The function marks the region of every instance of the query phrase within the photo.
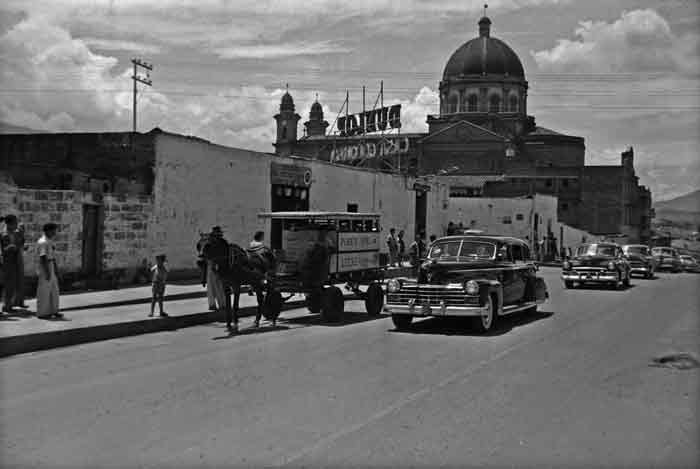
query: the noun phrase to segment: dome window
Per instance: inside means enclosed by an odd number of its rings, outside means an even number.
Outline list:
[[[472,112],[470,113],[478,112],[478,98],[476,94],[472,94],[468,96],[467,105],[467,112]]]
[[[517,113],[518,111],[518,97],[515,95],[511,95],[509,99],[509,111],[513,113]]]
[[[489,102],[489,112],[492,113],[496,113],[500,112],[500,108],[501,100],[499,95],[492,95]]]

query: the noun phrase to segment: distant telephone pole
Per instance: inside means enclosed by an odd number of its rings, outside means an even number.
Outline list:
[[[137,132],[137,82],[144,84],[148,86],[152,86],[152,83],[149,72],[153,70],[153,65],[139,59],[132,59],[131,61],[133,65],[133,73],[132,77],[133,83],[133,132]],[[145,77],[138,75],[138,67],[141,67],[147,70]]]

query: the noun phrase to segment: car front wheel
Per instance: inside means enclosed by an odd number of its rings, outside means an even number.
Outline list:
[[[565,282],[564,280],[564,285],[566,289],[570,289],[574,288],[574,282],[570,280],[566,280]]]
[[[488,295],[487,300],[484,310],[480,316],[473,318],[474,323],[476,327],[479,332],[484,333],[488,333],[494,329],[497,321],[497,316],[496,305],[491,295]]]

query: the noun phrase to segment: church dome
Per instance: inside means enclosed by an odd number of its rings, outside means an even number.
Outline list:
[[[323,110],[321,104],[317,101],[315,101],[312,105],[310,110],[311,114],[320,114],[322,117],[323,115]]]
[[[483,17],[479,22],[479,36],[465,43],[454,52],[446,64],[443,75],[443,80],[472,75],[501,75],[525,79],[524,69],[518,56],[509,46],[499,39],[490,37],[490,28],[491,22],[489,18]]]
[[[282,111],[287,110],[294,111],[295,108],[292,96],[290,95],[288,91],[282,96],[281,100],[280,109]]]

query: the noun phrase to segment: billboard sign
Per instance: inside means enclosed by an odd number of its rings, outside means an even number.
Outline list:
[[[343,163],[366,159],[386,157],[397,155],[408,154],[410,149],[410,141],[408,137],[387,137],[377,141],[360,141],[339,145],[331,150],[330,159],[331,162]]]
[[[398,129],[402,126],[400,118],[401,110],[401,104],[375,109],[361,113],[338,117],[337,126],[341,136],[362,135],[364,128],[364,133],[369,133],[388,130],[386,128]]]

